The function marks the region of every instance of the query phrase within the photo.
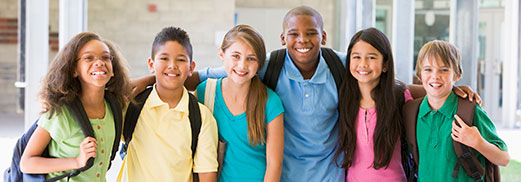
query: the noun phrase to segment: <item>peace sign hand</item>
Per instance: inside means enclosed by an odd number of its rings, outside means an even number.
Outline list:
[[[481,136],[479,130],[474,126],[469,127],[458,115],[454,115],[455,119],[452,123],[452,131],[451,136],[453,140],[461,143],[473,148],[476,148],[479,144],[481,142],[484,140]],[[457,122],[460,126],[459,126],[455,123]]]

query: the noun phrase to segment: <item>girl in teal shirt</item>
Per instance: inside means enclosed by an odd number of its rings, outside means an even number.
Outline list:
[[[257,75],[257,70],[263,66],[266,54],[263,39],[252,27],[245,25],[237,25],[227,33],[219,50],[219,56],[223,60],[228,77],[218,80],[215,89],[214,109],[213,113],[218,125],[219,138],[228,143],[224,159],[222,172],[219,181],[223,182],[230,181],[279,181],[282,168],[283,144],[283,107],[279,97],[262,83]],[[196,91],[200,102],[204,103],[207,80],[198,86]]]

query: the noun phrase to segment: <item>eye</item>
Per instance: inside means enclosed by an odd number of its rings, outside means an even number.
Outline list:
[[[314,36],[318,34],[317,32],[309,32],[305,34],[308,36]]]
[[[298,36],[298,34],[296,33],[288,33],[288,36]]]
[[[248,57],[247,60],[250,61],[255,61],[258,60],[254,57]]]
[[[369,59],[374,60],[376,60],[378,58],[374,56],[370,56]]]
[[[424,68],[423,71],[430,72],[433,70],[430,68]]]
[[[178,58],[177,61],[182,62],[186,62],[186,59],[182,58]]]
[[[231,57],[235,59],[239,59],[241,57],[237,54],[232,54]]]
[[[351,56],[351,59],[360,59],[360,56]]]
[[[88,61],[93,61],[94,60],[94,56],[90,55],[85,55],[87,56],[83,56],[81,59]]]
[[[159,60],[166,61],[168,61],[168,57],[159,57]]]
[[[103,55],[102,57],[101,55],[101,60],[107,62],[112,60],[112,57],[109,55]]]
[[[451,71],[447,68],[443,68],[439,70],[442,72],[447,72]]]

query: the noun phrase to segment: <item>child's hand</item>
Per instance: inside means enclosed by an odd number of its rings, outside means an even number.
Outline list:
[[[95,157],[96,155],[97,143],[96,139],[95,139],[91,137],[86,137],[80,144],[80,153],[76,159],[76,163],[77,168],[80,168],[85,166],[87,161],[90,157]]]
[[[473,126],[469,127],[458,115],[454,115],[456,120],[453,121],[452,126],[452,133],[451,135],[453,140],[459,142],[468,146],[474,148],[482,141],[482,138],[477,127]],[[459,126],[455,123],[457,122],[460,126]]]
[[[482,102],[481,98],[480,97],[477,93],[473,92],[473,91],[470,87],[466,86],[454,86],[453,90],[456,95],[462,98],[468,98],[471,103],[474,99],[475,100],[477,104],[481,106]],[[470,97],[467,97],[468,96]]]

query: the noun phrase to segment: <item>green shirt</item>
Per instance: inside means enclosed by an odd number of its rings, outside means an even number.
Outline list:
[[[71,112],[64,106],[62,106],[62,113],[53,115],[49,120],[49,113],[44,113],[40,118],[38,125],[47,130],[52,138],[48,146],[50,155],[57,158],[66,158],[77,157],[79,154],[80,143],[84,140],[85,137]],[[98,146],[94,163],[92,167],[76,176],[71,178],[70,181],[105,181],[105,175],[108,169],[115,133],[115,128],[113,115],[109,107],[109,105],[105,100],[105,115],[103,119],[89,119],[94,130]],[[51,173],[46,176],[47,179],[61,175],[72,170],[67,171]],[[66,177],[59,181],[67,181]]]
[[[457,162],[457,157],[454,151],[453,145],[453,141],[451,137],[452,123],[457,110],[458,98],[452,91],[451,93],[441,108],[437,111],[432,110],[429,106],[426,95],[419,108],[417,126],[417,139],[419,155],[419,162],[418,181],[422,182],[427,181],[473,181],[466,173],[464,169],[461,167],[458,174],[458,178],[451,177],[454,168]],[[497,146],[502,150],[507,150],[507,146],[497,135],[495,127],[493,123],[481,107],[476,106],[474,117],[473,125],[477,127],[482,137],[487,141]],[[478,160],[484,165],[484,157],[474,150]]]

